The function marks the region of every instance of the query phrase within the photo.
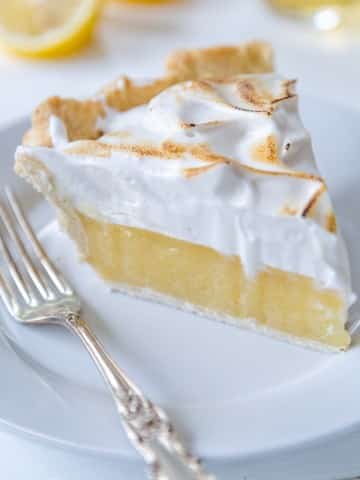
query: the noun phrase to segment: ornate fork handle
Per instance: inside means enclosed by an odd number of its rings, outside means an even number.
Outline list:
[[[63,312],[62,318],[69,329],[79,337],[90,354],[109,388],[121,417],[125,430],[131,442],[144,459],[154,480],[183,480],[187,479],[208,480],[215,478],[205,473],[199,460],[190,454],[181,442],[177,434],[163,410],[146,398],[140,390],[113,361],[88,325],[81,317],[79,313],[69,312]]]

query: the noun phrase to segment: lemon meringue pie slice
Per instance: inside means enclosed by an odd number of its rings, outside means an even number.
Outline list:
[[[271,50],[266,44],[254,43],[249,45],[178,53],[169,59],[167,75],[158,80],[135,81],[125,77],[115,82],[87,101],[53,98],[41,105],[34,114],[33,125],[16,153],[16,171],[42,192],[57,209],[61,223],[76,243],[82,256],[112,287],[202,313],[219,320],[250,328],[304,345],[340,350],[349,347],[350,337],[346,329],[347,313],[352,297],[346,253],[325,183],[316,167],[309,136],[299,117],[295,82],[272,72]]]

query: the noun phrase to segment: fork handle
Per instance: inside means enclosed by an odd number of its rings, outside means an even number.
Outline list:
[[[66,319],[66,323],[70,330],[78,336],[94,361],[98,369],[102,375],[112,395],[114,401],[124,424],[126,424],[126,418],[135,417],[136,412],[134,406],[137,400],[139,400],[138,404],[143,400],[140,392],[130,381],[122,370],[117,366],[87,323],[79,314],[69,313]],[[146,463],[151,465],[154,461],[152,452],[147,452],[144,450],[143,443],[140,439],[141,432],[136,432],[134,428],[129,429],[129,425],[125,425],[127,434],[138,451],[140,442],[141,446],[140,452],[145,458]]]
[[[130,385],[123,371],[117,366],[89,326],[81,317],[79,314],[69,313],[67,316],[66,322],[71,331],[78,336],[91,356],[104,379],[111,392],[116,395],[116,402],[121,401],[121,407],[129,394]]]
[[[149,478],[159,480],[208,480],[215,478],[207,475],[203,470],[199,460],[191,455],[182,444],[164,412],[144,396],[141,391],[114,362],[85,320],[77,313],[69,312],[66,316],[66,326],[79,337],[92,358],[103,377],[111,393],[121,417],[126,434],[131,442],[144,459],[149,469]]]

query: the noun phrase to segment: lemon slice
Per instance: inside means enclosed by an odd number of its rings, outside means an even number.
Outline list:
[[[13,53],[23,56],[39,58],[44,57],[54,57],[73,52],[88,41],[91,35],[100,10],[101,0],[0,0],[0,44]]]

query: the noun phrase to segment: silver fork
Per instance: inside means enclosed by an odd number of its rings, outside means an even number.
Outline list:
[[[9,188],[4,188],[8,206],[0,202],[0,218],[2,223],[0,233],[0,252],[5,268],[2,272],[0,267],[0,298],[11,316],[19,322],[28,325],[38,325],[49,324],[62,325],[78,336],[91,356],[104,379],[112,395],[128,438],[143,458],[148,468],[149,478],[156,480],[208,480],[216,478],[206,473],[199,460],[186,449],[164,411],[144,396],[141,391],[113,361],[81,315],[81,303],[75,292],[58,269],[53,265],[33,231],[13,193]],[[34,253],[31,257],[29,250]]]

